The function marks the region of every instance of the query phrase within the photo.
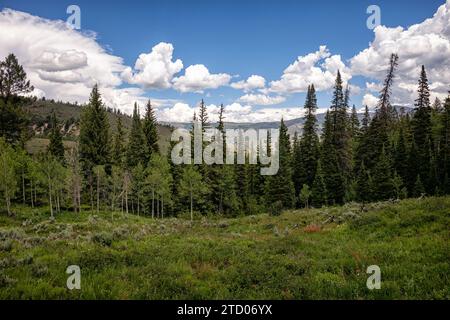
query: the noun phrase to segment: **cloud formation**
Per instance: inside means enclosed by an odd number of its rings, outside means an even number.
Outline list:
[[[320,46],[319,50],[313,53],[308,54],[304,56],[299,56],[295,62],[294,62],[285,69],[280,80],[270,82],[270,86],[269,91],[279,93],[289,93],[306,92],[309,85],[314,83],[316,90],[321,91],[331,89],[334,84],[338,69],[341,73],[342,79],[346,84],[352,77],[349,69],[343,62],[340,55],[331,55],[330,51],[324,46]]]
[[[197,65],[192,65],[186,68],[184,75],[173,79],[173,87],[177,90],[181,92],[193,92],[202,93],[206,89],[217,89],[218,87],[227,85],[231,81],[231,76],[227,74],[223,73],[217,74],[211,74],[207,68],[202,64],[195,64]]]
[[[279,104],[285,101],[286,99],[285,97],[279,96],[270,96],[263,94],[245,94],[245,95],[239,98],[238,101],[240,102],[247,103],[253,105],[272,105]]]
[[[134,71],[129,67],[126,68],[122,74],[123,79],[130,84],[137,84],[148,89],[166,89],[172,87],[172,80],[175,75],[183,69],[183,65],[182,60],[178,59],[173,62],[173,53],[174,49],[173,44],[162,42],[153,47],[150,53],[146,54],[140,54],[138,59],[137,59],[134,67]]]
[[[433,17],[407,28],[400,27],[392,28],[384,26],[379,26],[374,29],[374,38],[369,47],[357,54],[350,61],[352,75],[360,75],[380,81],[385,77],[391,53],[397,53],[399,57],[399,65],[393,89],[393,103],[402,105],[407,104],[411,105],[416,98],[417,82],[420,72],[421,64],[425,65],[430,85],[433,96],[445,97],[449,89],[450,69],[450,0],[441,5]],[[368,82],[366,86],[368,91],[378,90],[377,83]],[[373,99],[366,95],[365,103]]]
[[[235,89],[242,90],[247,93],[255,89],[261,89],[265,87],[266,81],[264,77],[257,75],[251,75],[248,79],[239,81],[231,84],[231,87]]]

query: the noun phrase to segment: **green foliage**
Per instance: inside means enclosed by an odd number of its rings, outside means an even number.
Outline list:
[[[5,59],[4,61],[0,61],[0,97],[5,99],[6,102],[13,96],[28,93],[34,90],[34,89],[27,77],[26,73],[23,68],[18,62],[16,56],[11,52]]]
[[[280,216],[262,215],[229,219],[203,218],[193,223],[180,219],[152,220],[148,218],[124,214],[111,219],[110,212],[101,212],[94,217],[87,211],[78,215],[62,212],[51,224],[45,211],[20,208],[14,217],[3,217],[0,221],[0,242],[6,250],[0,251],[1,279],[0,299],[294,299],[355,299],[362,300],[385,299],[449,299],[448,233],[450,197],[403,200],[398,205],[383,202],[366,205],[367,212],[361,213],[358,204],[349,204],[343,207],[302,210],[284,213]],[[79,265],[82,270],[82,290],[67,290],[65,269],[72,264]],[[378,264],[382,271],[382,285],[380,290],[367,290],[367,266]],[[340,220],[340,224],[333,222],[323,223],[326,213]],[[32,220],[33,224],[21,224],[27,220]]]
[[[130,132],[128,144],[126,158],[127,156],[127,164],[128,168],[132,168],[136,166],[140,163],[144,166],[146,166],[149,152],[147,146],[146,138],[143,129],[139,111],[136,102],[134,106],[132,127]]]
[[[64,146],[62,140],[62,136],[59,129],[58,124],[55,113],[54,112],[52,113],[51,124],[50,141],[47,151],[48,153],[62,162],[64,162]]]
[[[110,163],[110,155],[109,124],[106,110],[101,99],[101,96],[97,85],[95,85],[90,95],[89,104],[85,107],[84,107],[81,115],[80,126],[79,146],[80,160],[83,172],[85,176],[90,176],[93,167],[97,165],[105,165]]]
[[[146,106],[145,116],[142,124],[144,135],[146,139],[147,148],[149,153],[148,160],[153,153],[159,152],[158,139],[157,123],[153,108],[149,99]]]

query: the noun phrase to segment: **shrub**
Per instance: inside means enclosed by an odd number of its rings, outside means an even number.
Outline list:
[[[104,246],[111,246],[113,239],[112,235],[109,233],[103,232],[99,232],[101,233],[94,234],[92,237],[92,241],[95,243],[97,243]]]
[[[279,200],[275,202],[270,206],[270,215],[275,216],[279,216],[282,212],[283,208],[283,204],[282,201]]]

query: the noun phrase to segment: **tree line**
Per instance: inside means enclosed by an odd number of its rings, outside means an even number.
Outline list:
[[[348,86],[344,88],[340,73],[336,77],[331,104],[321,131],[316,117],[317,101],[314,85],[309,86],[304,107],[305,114],[302,133],[290,137],[286,124],[281,119],[279,138],[279,172],[273,176],[260,176],[261,164],[211,165],[174,165],[170,160],[170,151],[166,154],[159,148],[157,123],[151,101],[146,103],[142,117],[139,105],[134,105],[131,129],[127,133],[118,117],[115,133],[110,131],[106,108],[96,84],[92,90],[88,103],[81,107],[80,133],[76,147],[65,149],[58,119],[52,114],[50,124],[49,145],[44,153],[32,155],[25,151],[23,141],[24,116],[18,97],[34,90],[14,55],[10,55],[0,63],[0,107],[1,111],[0,148],[0,189],[7,213],[12,214],[12,203],[30,206],[48,206],[51,216],[64,210],[97,212],[101,211],[134,213],[155,218],[185,214],[193,219],[195,214],[221,214],[228,215],[255,214],[261,212],[279,213],[284,209],[315,206],[337,205],[352,201],[367,202],[427,195],[442,195],[450,193],[450,96],[442,103],[437,98],[431,106],[426,70],[423,66],[419,76],[417,97],[412,114],[391,105],[391,92],[399,57],[393,53],[375,112],[371,114],[366,106],[361,124],[355,106],[350,109],[350,93]],[[211,126],[203,99],[193,121],[201,122],[203,130]],[[221,105],[217,127],[225,134],[225,108]]]

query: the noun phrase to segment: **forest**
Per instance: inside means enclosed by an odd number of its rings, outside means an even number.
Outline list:
[[[314,83],[309,86],[304,107],[304,126],[301,134],[289,135],[283,118],[279,126],[279,172],[272,176],[260,176],[261,164],[213,165],[174,165],[170,158],[170,149],[163,153],[158,145],[157,120],[150,100],[143,109],[135,103],[131,129],[126,132],[119,117],[113,133],[110,127],[99,87],[93,86],[88,104],[82,105],[78,142],[71,148],[64,148],[60,121],[53,112],[50,123],[49,143],[46,152],[30,155],[24,147],[27,140],[27,114],[23,109],[23,96],[32,91],[33,87],[24,70],[14,55],[10,54],[1,64],[0,73],[0,188],[2,195],[2,207],[8,215],[13,215],[15,203],[31,207],[47,207],[51,218],[63,211],[123,212],[156,218],[189,214],[190,218],[204,215],[235,216],[250,215],[267,212],[275,216],[288,209],[341,205],[350,202],[359,202],[363,211],[365,204],[376,201],[446,195],[450,193],[450,96],[443,103],[437,98],[432,104],[425,65],[418,76],[417,96],[412,113],[391,104],[391,90],[399,57],[393,53],[374,114],[365,106],[365,114],[360,124],[355,106],[350,107],[350,90],[344,86],[339,71],[336,77],[332,100],[321,131],[316,118],[317,103]],[[193,122],[198,120],[204,130],[210,126],[205,104],[202,99],[197,114],[193,114]],[[226,111],[221,107],[217,129],[225,131]]]

